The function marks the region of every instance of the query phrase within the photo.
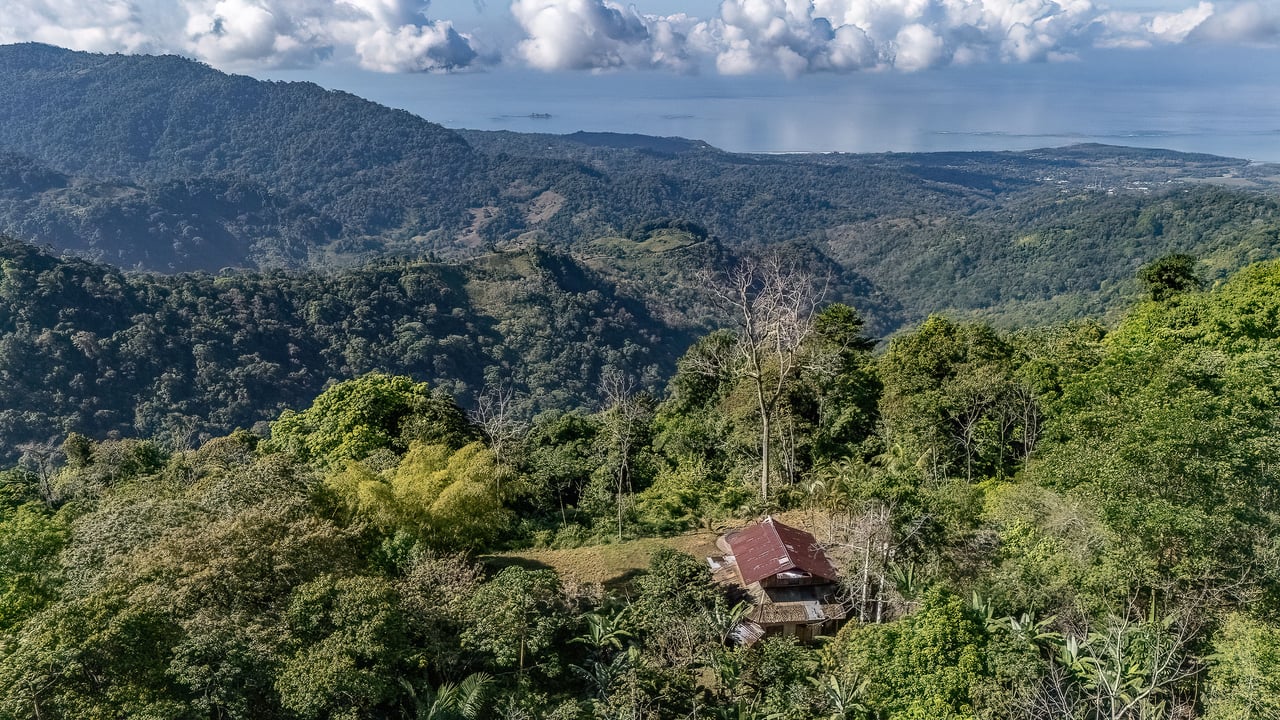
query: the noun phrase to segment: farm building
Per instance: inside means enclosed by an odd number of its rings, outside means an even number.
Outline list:
[[[837,570],[812,534],[767,517],[760,522],[718,538],[717,546],[726,554],[708,558],[715,576],[720,582],[740,588],[753,605],[738,631],[739,638],[749,643],[770,635],[795,635],[800,642],[808,642],[817,636],[834,634],[848,614],[838,597]]]

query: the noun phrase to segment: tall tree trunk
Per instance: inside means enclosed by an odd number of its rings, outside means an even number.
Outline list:
[[[767,501],[768,497],[769,482],[770,448],[771,429],[770,424],[769,414],[762,404],[761,439],[761,499]]]
[[[870,564],[869,564],[872,536],[866,535],[864,542],[864,561],[863,565],[861,595],[859,606],[859,621],[866,623],[870,577]]]
[[[623,503],[623,496],[626,470],[625,459],[624,464],[620,466],[618,476],[617,493],[616,497],[617,501],[617,512],[618,540],[622,542],[623,536],[623,524],[624,520]]]

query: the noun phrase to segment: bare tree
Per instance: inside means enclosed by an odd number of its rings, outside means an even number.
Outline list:
[[[760,497],[767,500],[769,493],[773,420],[790,382],[802,366],[805,343],[814,333],[814,320],[826,294],[826,281],[820,283],[815,275],[774,254],[761,259],[744,259],[732,270],[720,277],[709,277],[711,290],[722,305],[734,315],[736,322],[736,341],[717,369],[724,368],[737,377],[748,381],[752,388],[760,418]]]
[[[46,443],[34,442],[29,442],[18,445],[17,449],[22,453],[20,459],[20,466],[27,470],[35,477],[37,484],[36,489],[42,502],[49,508],[53,508],[56,500],[56,495],[54,487],[54,479],[57,463],[60,458],[60,452],[57,446],[51,441]]]
[[[631,490],[631,459],[638,441],[642,422],[646,419],[647,406],[636,393],[634,380],[620,371],[610,368],[602,374],[599,389],[605,405],[605,421],[604,428],[616,461],[614,472],[617,509],[617,524],[619,541],[623,536],[624,510],[625,500]]]
[[[1201,619],[1197,613],[1181,608],[1164,617],[1111,616],[1103,629],[1089,634],[1083,643],[1087,647],[1084,697],[1096,717],[1118,720],[1170,717],[1180,699],[1175,692],[1180,684],[1197,676],[1203,671],[1203,666],[1192,652],[1195,640],[1200,636]]]
[[[485,388],[478,398],[475,410],[470,413],[471,419],[483,432],[488,439],[490,447],[499,464],[505,466],[509,464],[509,458],[512,447],[528,429],[528,424],[518,413],[518,402],[521,396],[510,381],[502,381],[496,384],[486,384]]]

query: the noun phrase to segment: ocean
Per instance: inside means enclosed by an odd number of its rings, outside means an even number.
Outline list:
[[[735,152],[892,152],[1026,149],[1092,142],[1199,152],[1280,163],[1280,50],[1261,48],[1183,47],[1162,49],[1093,51],[1077,61],[956,67],[913,73],[887,72],[813,75],[790,79],[779,76],[724,77],[711,72],[682,76],[659,72],[548,73],[508,68],[453,74],[388,75],[334,67],[258,74],[276,80],[308,80],[405,110],[452,128],[558,133],[582,130],[688,137]]]

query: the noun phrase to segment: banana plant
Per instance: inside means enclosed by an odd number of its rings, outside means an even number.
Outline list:
[[[822,693],[829,711],[821,720],[851,720],[865,718],[869,715],[869,708],[864,704],[869,681],[856,677],[846,682],[833,675],[827,675],[820,678],[808,678]]]

